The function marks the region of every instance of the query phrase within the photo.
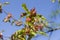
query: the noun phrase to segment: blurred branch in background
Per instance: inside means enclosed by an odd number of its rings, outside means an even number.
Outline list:
[[[58,5],[57,3],[58,8],[54,10],[52,10],[52,12],[50,16],[52,18],[56,18],[59,14],[60,16],[60,0],[51,0],[52,3],[56,3],[57,1]]]

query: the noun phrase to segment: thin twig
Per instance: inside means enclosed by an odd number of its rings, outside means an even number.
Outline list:
[[[52,29],[46,32],[47,33],[55,31],[60,29],[60,28],[55,28],[53,29]]]
[[[8,15],[8,13],[4,10],[3,10],[6,15]],[[13,20],[17,20],[13,17],[12,18]]]

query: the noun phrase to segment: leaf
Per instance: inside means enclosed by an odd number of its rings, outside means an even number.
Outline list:
[[[34,32],[31,28],[30,33],[31,34],[29,35],[36,36],[36,32]]]
[[[57,1],[60,3],[60,0]]]
[[[7,21],[10,22],[11,22],[11,20]]]
[[[2,13],[2,4],[0,4],[0,13]]]
[[[26,4],[22,4],[22,8],[27,12],[25,13],[29,13],[29,11],[27,7],[26,8]]]
[[[6,2],[4,3],[5,5],[10,4],[9,2]]]
[[[21,37],[20,40],[27,40],[23,37]]]
[[[51,17],[52,18],[56,18],[57,16],[58,14],[59,16],[60,10],[55,10],[57,11],[53,11]]]
[[[26,31],[22,29],[23,30],[19,30],[17,31],[20,35],[24,33]]]
[[[0,13],[2,13],[2,9],[0,9]]]
[[[31,40],[32,38],[32,36],[28,36],[27,40]]]
[[[34,32],[31,32],[35,37],[36,33]]]
[[[13,20],[11,24],[12,26],[14,24],[15,20]]]
[[[47,34],[45,32],[42,31],[38,32],[38,33],[42,35],[47,36]]]
[[[46,20],[47,19],[43,16],[42,15],[42,20]]]
[[[5,32],[5,30],[2,30],[2,32]]]
[[[32,37],[36,36],[36,34],[31,28],[29,35],[28,34],[28,39],[26,40],[31,40],[32,38]]]
[[[41,18],[42,16],[43,15],[38,15],[40,14],[36,15]]]
[[[40,19],[41,17],[42,20],[46,20],[46,19],[43,15],[39,15],[39,14],[35,17],[38,17]]]
[[[11,22],[10,19],[4,18],[3,22]]]
[[[52,3],[55,3],[56,0],[51,0]]]
[[[26,11],[25,13],[23,13],[19,16],[22,17],[23,17],[27,15]]]
[[[4,6],[11,4],[8,2],[5,2],[1,5]]]

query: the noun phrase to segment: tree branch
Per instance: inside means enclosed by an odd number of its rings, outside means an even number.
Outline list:
[[[48,30],[46,33],[52,32],[60,29],[60,28],[53,28],[55,29]]]

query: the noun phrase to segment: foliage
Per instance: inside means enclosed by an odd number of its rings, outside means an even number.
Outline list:
[[[41,35],[45,35],[46,36],[47,34],[43,30],[44,27],[46,27],[48,24],[46,24],[46,22],[49,23],[46,21],[46,18],[43,16],[36,13],[36,11],[35,8],[32,8],[29,12],[28,9],[25,4],[22,4],[22,6],[24,10],[27,11],[21,14],[21,18],[23,18],[26,17],[26,19],[24,25],[25,25],[24,28],[22,30],[19,30],[16,32],[11,37],[12,40],[16,40],[17,39],[19,40],[20,39],[20,40],[26,40],[26,34],[28,36],[28,39],[27,40],[31,40],[32,37],[36,36],[37,33],[41,34]],[[20,38],[20,37],[22,37]],[[37,20],[38,19],[38,20]],[[22,38],[22,39],[21,39]]]
[[[8,2],[6,2],[2,5],[2,4],[0,4],[0,13],[2,13],[3,10],[8,15],[4,18],[3,22],[7,23],[7,22],[10,22],[12,25],[15,24],[16,26],[21,26],[21,25],[24,25],[24,28],[22,28],[21,30],[18,30],[14,34],[11,35],[11,40],[26,40],[26,36],[28,36],[27,40],[31,40],[33,37],[36,36],[37,34],[43,35],[43,36],[49,36],[47,35],[48,32],[51,32],[55,30],[58,30],[58,29],[53,29],[53,28],[49,27],[49,23],[47,20],[43,15],[39,14],[36,12],[36,9],[34,8],[31,9],[31,10],[28,10],[28,8],[27,8],[26,4],[22,4],[22,8],[26,11],[24,12],[20,15],[20,19],[16,20],[11,13],[8,13],[5,11],[2,8],[3,5],[7,5],[7,4],[10,4]],[[54,14],[52,16],[56,16],[58,12],[59,14],[60,10],[55,11]],[[20,20],[21,18],[25,18],[26,17],[25,22],[23,23],[22,20]],[[54,3],[56,0],[52,0],[52,1]],[[60,0],[57,1],[60,3]],[[13,19],[13,20],[10,20],[10,19]],[[45,31],[45,30],[47,30]],[[59,28],[60,29],[60,28]],[[46,31],[47,31],[47,32]]]

